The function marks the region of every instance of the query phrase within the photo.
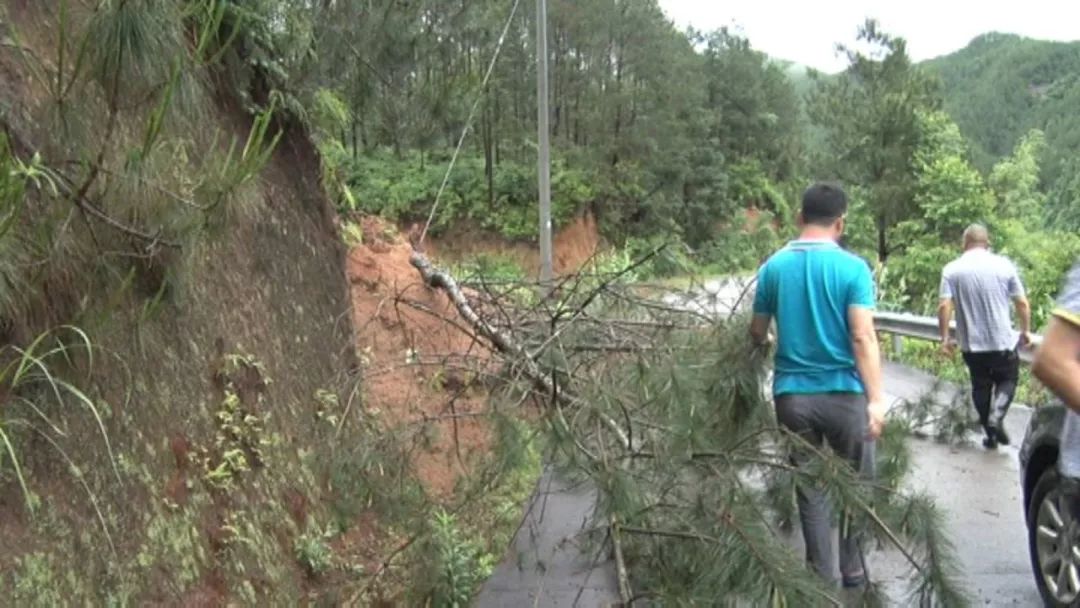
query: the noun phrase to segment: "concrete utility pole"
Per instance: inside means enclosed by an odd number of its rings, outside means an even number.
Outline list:
[[[539,197],[539,230],[541,267],[540,278],[545,295],[550,287],[553,276],[552,253],[552,227],[551,214],[549,116],[547,20],[546,0],[537,0],[537,85],[538,107],[538,142],[539,146],[538,165]]]

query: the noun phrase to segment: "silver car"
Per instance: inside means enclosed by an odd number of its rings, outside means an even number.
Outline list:
[[[1064,479],[1059,475],[1057,467],[1060,437],[1065,411],[1063,405],[1049,405],[1036,409],[1032,416],[1019,451],[1020,471],[1029,541],[1029,550],[1036,583],[1046,606],[1055,607],[1080,607],[1080,494],[1077,481]]]

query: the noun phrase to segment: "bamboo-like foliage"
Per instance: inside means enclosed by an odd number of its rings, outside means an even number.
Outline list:
[[[218,121],[206,129],[209,72],[229,39],[217,40],[224,3],[218,0],[170,2],[143,0],[101,0],[91,4],[62,0],[33,8],[51,26],[46,36],[35,30],[38,22],[3,19],[0,34],[11,43],[4,50],[22,57],[22,76],[44,94],[24,101],[24,111],[0,113],[0,476],[20,486],[28,509],[33,511],[37,500],[23,466],[34,447],[52,448],[87,493],[107,537],[110,531],[91,487],[95,480],[68,452],[68,427],[74,416],[89,415],[100,433],[113,478],[120,478],[101,409],[93,397],[65,378],[74,371],[92,370],[91,339],[71,326],[49,331],[84,311],[97,293],[124,298],[136,273],[146,272],[147,296],[155,306],[166,291],[168,264],[178,258],[162,253],[181,250],[210,223],[220,223],[237,201],[243,200],[274,152],[279,136],[272,106],[261,110],[248,131]]]
[[[904,428],[905,432],[923,437],[931,437],[938,441],[946,443],[961,443],[967,440],[970,431],[977,429],[978,425],[964,393],[940,381],[936,381],[926,393],[913,400],[906,400],[900,403],[896,413],[897,422]]]
[[[17,173],[17,162],[10,154],[7,137],[0,132],[0,316],[11,314],[13,310],[20,308],[19,304],[28,287],[23,267],[32,257],[25,239],[16,228],[25,204],[25,181]]]
[[[26,193],[13,193],[6,187],[4,213],[4,226],[17,223],[29,229],[18,231],[24,256],[5,256],[22,269],[2,268],[3,284],[12,285],[25,278],[27,268],[49,268],[60,256],[44,255],[63,245],[80,244],[81,252],[66,259],[103,261],[102,253],[159,265],[161,249],[177,249],[208,224],[217,224],[229,213],[224,204],[243,199],[239,195],[268,162],[280,135],[274,128],[274,104],[259,109],[246,140],[221,129],[198,129],[206,124],[209,75],[236,36],[237,25],[226,32],[224,20],[231,3],[218,0],[160,3],[143,0],[100,0],[92,11],[68,0],[61,0],[51,8],[56,24],[51,61],[42,59],[42,52],[21,43],[12,46],[22,52],[25,70],[50,94],[36,118],[50,127],[50,136],[37,141],[24,136],[19,155],[34,155],[34,162],[50,180],[51,190],[36,188],[32,214]],[[15,23],[4,23],[4,30],[16,41],[23,40]],[[2,125],[22,134],[31,131],[29,125],[10,124],[4,116]],[[4,148],[0,153],[12,165],[27,162]],[[100,229],[114,233],[122,238],[101,238]],[[83,221],[73,226],[70,212],[77,212]],[[85,276],[88,269],[78,268],[72,273]]]
[[[89,75],[105,92],[111,106],[122,103],[121,94],[130,103],[162,87],[164,83],[169,82],[176,66],[189,58],[183,34],[182,3],[160,3],[147,0],[103,0],[97,8],[84,33],[84,42],[80,43],[87,55],[86,66]],[[80,78],[80,73],[76,70],[71,77]]]
[[[59,367],[72,367],[76,358],[85,359],[86,369],[93,370],[93,346],[88,336],[79,328],[67,326],[42,333],[25,348],[10,345],[0,348],[0,392],[6,395],[6,403],[0,418],[0,446],[7,458],[0,460],[0,465],[9,465],[22,491],[27,509],[33,514],[37,502],[23,473],[19,444],[12,433],[13,429],[27,430],[43,438],[60,455],[89,497],[110,547],[114,551],[112,538],[96,497],[86,481],[84,473],[56,440],[67,436],[56,416],[67,416],[72,405],[80,407],[92,416],[99,430],[112,467],[112,474],[119,483],[120,477],[100,408],[83,390],[60,375]]]

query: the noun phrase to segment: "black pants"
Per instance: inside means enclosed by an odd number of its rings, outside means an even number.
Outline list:
[[[1019,367],[1019,354],[1015,349],[1010,351],[972,352],[963,352],[963,358],[969,370],[972,384],[972,398],[981,424],[985,429],[989,427],[1000,428],[1003,420],[1014,397],[1018,383]]]

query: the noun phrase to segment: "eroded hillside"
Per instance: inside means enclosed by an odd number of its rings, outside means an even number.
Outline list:
[[[396,253],[406,246],[396,235],[373,238],[347,261],[333,207],[322,189],[320,160],[303,119],[254,60],[250,41],[234,37],[219,3],[185,3],[185,10],[136,2],[104,3],[94,11],[67,2],[8,2],[3,13],[4,45],[0,52],[0,158],[4,171],[0,231],[1,404],[5,456],[0,463],[0,590],[19,605],[291,605],[314,598],[334,604],[431,591],[407,582],[425,563],[399,546],[431,549],[418,535],[443,505],[472,526],[460,497],[494,441],[489,422],[468,419],[487,399],[474,374],[428,370],[407,357],[470,355],[471,344],[442,320],[422,311],[401,312],[406,297],[449,315],[444,303],[413,279],[414,288],[399,292],[382,277],[412,274]],[[500,495],[489,478],[481,486],[496,500]],[[517,517],[504,503],[504,520]]]

